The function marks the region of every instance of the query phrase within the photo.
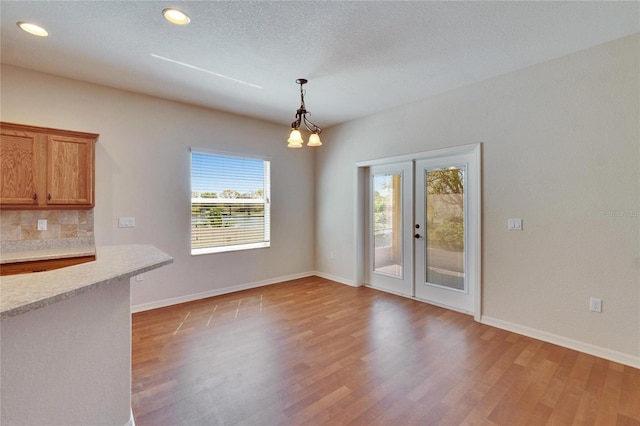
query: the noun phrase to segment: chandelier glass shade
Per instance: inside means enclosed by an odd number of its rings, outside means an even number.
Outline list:
[[[291,132],[287,141],[289,148],[301,148],[304,142],[299,127],[303,124],[309,132],[311,132],[307,146],[321,146],[322,144],[319,134],[323,131],[320,127],[308,120],[307,114],[311,114],[306,109],[304,98],[305,90],[304,92],[303,85],[307,83],[307,80],[301,78],[296,80],[296,83],[300,85],[300,89],[301,103],[300,107],[296,112],[296,120],[291,125]]]

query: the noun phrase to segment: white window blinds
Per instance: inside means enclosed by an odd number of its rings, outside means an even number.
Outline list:
[[[214,154],[203,151],[191,149],[191,255],[266,247],[270,246],[270,162],[262,159]]]

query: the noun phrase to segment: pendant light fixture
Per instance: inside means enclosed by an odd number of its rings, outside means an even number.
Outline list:
[[[303,140],[299,128],[303,122],[308,131],[311,132],[307,146],[321,146],[322,144],[319,136],[322,130],[322,129],[307,119],[307,114],[309,114],[305,106],[303,85],[307,83],[306,79],[301,78],[296,80],[296,83],[300,85],[301,104],[296,113],[296,120],[291,125],[292,130],[287,141],[289,148],[301,148],[303,145]]]

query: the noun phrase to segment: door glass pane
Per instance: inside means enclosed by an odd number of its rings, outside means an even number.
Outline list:
[[[464,167],[452,167],[445,169],[425,170],[426,186],[426,236],[427,242],[426,279],[428,283],[435,284],[458,290],[465,290],[464,267]]]
[[[374,240],[373,267],[374,271],[397,276],[402,276],[402,180],[402,174],[373,175],[373,234]]]

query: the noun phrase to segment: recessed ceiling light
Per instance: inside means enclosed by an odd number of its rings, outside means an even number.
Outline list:
[[[18,24],[17,25],[24,31],[30,34],[41,37],[45,37],[48,36],[48,32],[43,28],[38,25],[29,22],[25,22],[21,21],[16,23]]]
[[[185,25],[189,23],[190,19],[188,15],[184,12],[178,9],[174,8],[167,8],[162,11],[164,18],[173,24],[180,25]]]

